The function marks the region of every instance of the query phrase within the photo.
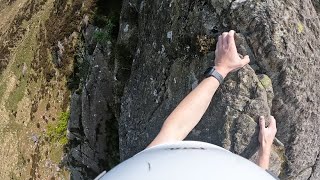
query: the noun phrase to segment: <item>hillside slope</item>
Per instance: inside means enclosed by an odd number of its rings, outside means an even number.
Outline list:
[[[4,1],[0,0],[0,7],[0,120],[0,156],[1,160],[0,169],[0,179],[69,179],[69,175],[62,162],[64,146],[67,142],[66,136],[60,136],[66,133],[66,126],[62,132],[57,128],[66,124],[69,115],[70,91],[67,85],[70,75],[73,71],[73,50],[76,46],[77,34],[84,13],[92,2],[72,1],[65,2],[57,0],[18,0]],[[56,48],[63,48],[64,50],[59,62],[55,59]]]

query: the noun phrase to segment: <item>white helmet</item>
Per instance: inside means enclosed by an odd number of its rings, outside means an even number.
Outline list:
[[[108,172],[101,173],[95,180],[207,180],[205,179],[212,180],[218,179],[229,180],[274,180],[275,178],[258,166],[246,159],[222,148],[208,143],[193,141],[181,141],[176,143],[159,145],[147,149],[137,154],[131,158],[123,162]]]

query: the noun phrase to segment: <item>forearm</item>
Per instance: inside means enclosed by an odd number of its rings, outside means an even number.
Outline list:
[[[218,88],[219,84],[218,80],[213,77],[210,77],[205,79],[190,93],[185,97],[169,116],[165,121],[162,127],[160,132],[153,142],[148,147],[164,142],[175,141],[183,140],[189,133],[198,123],[208,107],[214,94]]]
[[[260,148],[259,146],[257,165],[258,165],[265,170],[269,168],[269,160],[271,155],[272,145],[275,135],[277,131],[276,125],[276,121],[274,117],[272,116],[270,116],[270,122],[267,128],[266,125],[265,118],[264,116],[260,116],[259,121],[259,125],[260,129],[259,136]]]
[[[203,80],[175,109],[166,120],[162,128],[175,130],[178,132],[175,132],[177,140],[183,140],[189,133],[198,123],[208,107],[215,92],[219,85],[219,82],[215,78],[211,77]]]
[[[260,146],[258,153],[258,159],[257,164],[262,168],[266,170],[269,168],[269,162],[271,150],[266,148],[264,148]]]

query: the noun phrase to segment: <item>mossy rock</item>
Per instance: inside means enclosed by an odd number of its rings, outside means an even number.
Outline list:
[[[258,78],[260,82],[263,87],[263,88],[268,89],[271,87],[272,87],[272,82],[270,78],[266,75],[264,74],[262,74],[258,76]]]

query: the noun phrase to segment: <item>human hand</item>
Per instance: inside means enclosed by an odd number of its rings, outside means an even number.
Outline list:
[[[224,32],[221,36],[220,34],[216,47],[215,56],[215,69],[224,77],[226,77],[229,72],[236,70],[241,68],[250,62],[249,56],[244,56],[243,59],[239,57],[235,43],[234,37],[235,31],[232,30],[228,32]]]
[[[269,160],[271,151],[271,147],[273,143],[274,138],[277,131],[276,125],[276,121],[274,117],[272,115],[270,118],[270,123],[268,127],[265,127],[265,119],[262,115],[259,120],[259,124],[260,128],[259,137],[260,146],[258,156],[258,165],[264,169],[268,169],[269,164]]]
[[[268,127],[265,127],[265,119],[262,115],[259,120],[259,124],[260,128],[259,137],[260,147],[264,149],[265,150],[269,150],[270,152],[272,144],[275,137],[275,135],[277,131],[276,125],[276,121],[274,117],[272,115],[270,118],[270,123]]]

